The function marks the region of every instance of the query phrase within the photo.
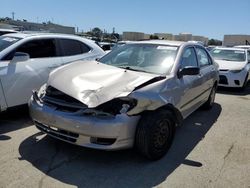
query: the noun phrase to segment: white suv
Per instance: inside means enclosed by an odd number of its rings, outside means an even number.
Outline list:
[[[58,34],[32,34],[16,33],[14,34],[9,34],[0,36],[0,111],[7,109],[7,108],[27,103],[32,93],[32,90],[40,88],[47,80],[50,72],[54,69],[65,64],[78,60],[92,60],[99,58],[106,53],[92,41],[77,36]]]

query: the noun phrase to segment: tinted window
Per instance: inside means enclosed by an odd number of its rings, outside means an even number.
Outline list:
[[[64,56],[68,56],[77,55],[89,52],[90,50],[90,48],[88,46],[81,42],[76,40],[66,39],[60,39],[60,42],[63,54],[61,55]]]
[[[183,68],[187,66],[192,66],[197,67],[198,65],[196,56],[195,51],[196,50],[192,47],[186,49],[185,50],[182,56],[181,63],[181,68]]]
[[[201,48],[197,48],[196,47],[198,60],[200,67],[206,66],[211,64],[210,57],[209,59],[207,52],[203,49]]]
[[[56,53],[56,49],[55,40],[53,39],[46,39],[42,40],[36,40],[28,42],[22,45],[16,49],[16,52],[22,52],[26,53],[30,55],[30,58],[40,58],[49,57],[53,57],[57,56]]]
[[[247,51],[248,57],[248,62],[250,62],[250,51]]]

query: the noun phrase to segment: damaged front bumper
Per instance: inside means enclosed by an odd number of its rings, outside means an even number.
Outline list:
[[[84,115],[77,113],[65,112],[57,110],[55,107],[44,104],[40,101],[35,91],[29,102],[30,114],[37,128],[43,132],[51,136],[64,141],[74,144],[86,147],[98,149],[109,150],[114,150],[128,148],[133,147],[136,128],[137,124],[139,120],[140,116],[129,116],[125,114],[120,114],[115,116],[105,117],[100,117],[92,115]]]

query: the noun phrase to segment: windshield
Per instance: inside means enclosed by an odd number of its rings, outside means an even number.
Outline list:
[[[174,46],[170,46],[154,44],[127,44],[115,49],[105,56],[99,60],[102,63],[118,67],[135,71],[146,72],[156,74],[164,75],[169,74],[173,65],[178,49],[178,47]]]
[[[11,45],[15,43],[19,40],[20,40],[20,38],[5,36],[0,36],[0,52]]]
[[[211,54],[214,58],[215,59],[219,60],[234,61],[244,61],[246,60],[246,56],[245,51],[241,50],[235,50],[219,49],[214,49],[210,52]]]

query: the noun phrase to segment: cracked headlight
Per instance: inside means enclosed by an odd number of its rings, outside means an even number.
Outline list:
[[[101,111],[114,115],[121,114],[122,114],[126,113],[134,108],[137,104],[137,100],[132,98],[126,97],[122,97],[120,98],[116,98],[109,101],[103,104],[102,104],[95,109]]]
[[[43,84],[45,85],[42,85],[40,89],[38,90],[37,94],[39,98],[41,98],[45,95],[47,87],[47,84]]]

